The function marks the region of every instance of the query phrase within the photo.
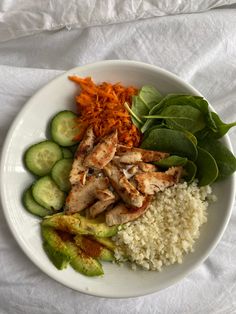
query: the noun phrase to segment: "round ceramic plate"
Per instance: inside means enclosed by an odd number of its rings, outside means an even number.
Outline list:
[[[199,92],[176,76],[162,69],[151,65],[130,61],[106,61],[75,68],[58,77],[35,94],[27,103],[15,119],[10,129],[3,148],[1,163],[1,193],[3,209],[8,223],[12,232],[23,251],[40,269],[54,279],[66,286],[82,292],[97,296],[118,298],[139,296],[152,293],[172,285],[184,277],[206,258],[219,241],[226,227],[230,217],[234,197],[235,185],[233,176],[224,181],[213,186],[213,190],[219,200],[208,209],[208,221],[201,229],[200,237],[195,246],[195,251],[185,257],[182,264],[177,264],[164,268],[162,272],[146,271],[141,270],[133,271],[127,266],[120,267],[115,264],[107,263],[103,265],[105,276],[96,278],[90,278],[77,273],[70,267],[62,271],[57,270],[49,260],[43,250],[39,224],[40,220],[27,212],[22,205],[21,197],[24,189],[30,185],[34,179],[23,165],[22,157],[25,149],[34,143],[43,140],[47,137],[47,129],[50,119],[59,111],[67,109],[75,111],[75,103],[74,98],[78,91],[78,86],[68,80],[68,75],[75,74],[83,77],[90,76],[97,82],[107,81],[112,82],[121,82],[125,85],[131,84],[138,87],[149,84],[155,86],[162,94],[173,93],[201,95]],[[231,149],[229,138],[225,136],[223,142]]]

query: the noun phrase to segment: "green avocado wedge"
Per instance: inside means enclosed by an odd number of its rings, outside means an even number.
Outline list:
[[[82,251],[78,246],[71,242],[67,242],[67,247],[70,253],[70,264],[74,269],[75,270],[87,276],[100,276],[104,274],[102,267],[102,265],[95,259],[89,256]]]
[[[51,261],[57,269],[61,270],[66,269],[69,263],[70,258],[62,253],[56,250],[47,243],[49,242],[43,242],[43,247],[47,255]]]
[[[84,252],[76,245],[74,241],[73,236],[65,232],[59,232],[52,228],[48,227],[42,226],[42,236],[44,241],[43,244],[44,249],[50,260],[53,262],[54,266],[61,270],[67,267],[69,263],[78,272],[87,276],[99,276],[103,274],[103,270],[101,264],[95,259],[89,256]]]
[[[81,214],[66,215],[62,213],[59,213],[54,215],[47,217],[42,221],[42,225],[52,227],[59,230],[68,232],[75,235],[79,234],[86,235],[91,235],[101,237],[110,237],[116,234],[118,230],[118,226],[114,226],[110,227],[105,224],[106,223],[99,222],[95,219],[88,219],[80,215]]]
[[[61,270],[67,267],[69,263],[70,259],[69,253],[66,245],[59,234],[52,228],[51,227],[47,227],[41,226],[41,230],[43,241],[43,247],[50,260],[51,260],[55,267]]]
[[[75,237],[75,242],[77,246],[78,246],[88,255],[99,260],[104,261],[110,262],[114,260],[114,256],[113,252],[112,252],[101,244],[95,240],[87,236],[84,236],[78,235],[76,236]]]

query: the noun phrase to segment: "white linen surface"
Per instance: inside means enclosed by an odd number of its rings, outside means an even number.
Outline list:
[[[61,1],[47,0],[49,1],[41,0],[34,1],[30,0],[2,0],[0,7],[0,40],[2,41],[40,32],[43,30],[56,30],[65,27],[69,29],[72,27],[85,27],[99,25],[127,22],[143,18],[147,18],[171,14],[199,12],[218,7],[235,3],[235,0],[167,0],[163,1],[151,0],[132,0],[128,1],[124,0],[89,0],[85,1],[79,0]]]
[[[50,1],[50,5],[43,7],[42,13],[35,13],[39,7],[44,5],[45,1],[37,1],[37,5],[31,1],[2,1],[0,7],[4,12],[0,18],[0,101],[0,148],[11,122],[27,100],[40,88],[63,71],[76,66],[105,59],[129,59],[138,60],[160,66],[175,73],[198,89],[211,103],[225,121],[236,121],[236,7],[231,6],[198,13],[169,15],[161,17],[156,16],[172,13],[204,11],[213,7],[229,4],[234,1],[175,1],[158,4],[154,1],[120,1],[119,5],[109,0],[108,13],[104,8],[104,2],[88,1],[87,8],[93,7],[87,14],[78,10],[73,15],[78,17],[75,29],[69,30],[62,26],[75,24],[72,12],[76,2],[81,8],[84,1],[71,1],[67,11],[66,6],[62,8],[62,2]],[[43,273],[25,256],[10,233],[1,209],[0,212],[0,314],[30,313],[39,314],[74,313],[227,313],[236,313],[236,205],[227,229],[218,246],[205,262],[179,283],[161,292],[143,297],[121,300],[98,298],[78,293],[55,282]],[[236,132],[232,129],[229,134],[236,152]],[[48,27],[48,18],[60,26],[57,31],[52,31],[53,27]],[[42,29],[48,31],[39,33]]]

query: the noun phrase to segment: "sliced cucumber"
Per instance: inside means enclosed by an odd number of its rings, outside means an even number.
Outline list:
[[[53,213],[53,211],[47,209],[38,204],[34,199],[32,193],[31,187],[24,192],[23,197],[23,203],[25,208],[32,214],[36,215],[40,217],[44,217]]]
[[[32,187],[32,193],[33,197],[39,204],[47,209],[51,210],[56,211],[60,210],[63,207],[65,199],[65,193],[61,191],[51,177],[47,176],[44,176],[36,181]]]
[[[75,139],[78,138],[81,132],[81,128],[79,126],[77,120],[76,122],[77,115],[71,111],[61,111],[52,119],[50,128],[52,139],[57,143],[62,146],[71,146],[77,143],[79,141]]]
[[[63,147],[62,148],[63,158],[73,158],[73,154],[71,150],[67,148]]]
[[[49,173],[50,173],[51,170],[54,164],[63,157],[61,147],[60,149],[59,145],[51,141],[47,140],[44,141],[36,144],[35,144],[28,148],[26,152],[25,153],[24,158],[25,164],[28,170],[29,170],[34,174],[39,176],[43,176]]]
[[[56,163],[53,167],[51,173],[51,175],[53,179],[59,187],[61,190],[66,192],[70,190],[71,186],[69,179],[69,175],[72,167],[73,159],[68,159],[70,158],[65,159],[65,158],[56,162]]]

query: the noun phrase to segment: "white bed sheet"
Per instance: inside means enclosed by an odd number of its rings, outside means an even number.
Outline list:
[[[105,59],[133,59],[157,65],[175,73],[198,89],[209,100],[225,121],[236,121],[236,10],[235,5],[220,7],[221,5],[233,4],[235,1],[180,1],[167,2],[161,9],[155,1],[131,2],[128,7],[114,6],[114,1],[107,2],[113,5],[105,16],[102,8],[87,12],[86,24],[79,13],[75,14],[77,20],[75,24],[69,15],[60,15],[54,6],[56,1],[51,1],[51,6],[44,8],[44,14],[40,15],[36,5],[30,7],[30,1],[2,1],[0,20],[0,145],[1,148],[10,124],[23,105],[39,88],[64,71],[73,67]],[[176,285],[158,293],[148,296],[123,300],[104,299],[81,294],[63,286],[49,278],[38,269],[21,251],[10,232],[0,208],[0,314],[30,313],[39,314],[74,313],[225,313],[236,313],[236,205],[233,214],[225,234],[217,247],[207,260],[192,273]],[[48,8],[53,12],[50,19],[55,19],[60,27],[54,28],[42,23]],[[230,137],[236,152],[236,131],[231,129]],[[25,19],[22,13],[32,12]],[[42,16],[34,21],[32,16]],[[39,22],[42,28],[36,30]],[[185,14],[185,12],[198,12],[199,13]],[[70,13],[74,10],[72,5]],[[219,7],[209,11],[213,7]]]

